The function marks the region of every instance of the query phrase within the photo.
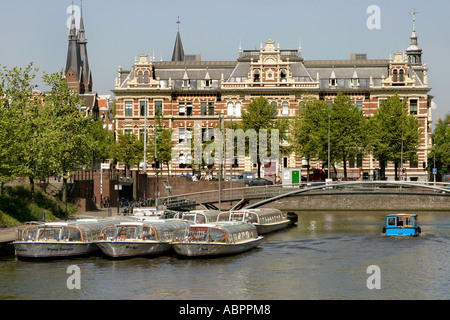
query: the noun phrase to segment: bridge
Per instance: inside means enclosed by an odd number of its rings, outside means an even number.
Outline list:
[[[336,209],[346,209],[376,210],[380,209],[417,210],[450,210],[450,191],[448,184],[442,183],[426,182],[380,181],[358,181],[356,182],[312,183],[296,185],[279,185],[225,189],[219,194],[218,190],[185,194],[174,197],[161,198],[163,202],[169,209],[178,210],[192,210],[196,208],[230,210],[228,209],[256,208],[266,206],[278,207],[278,209],[292,210],[321,209],[327,210]]]

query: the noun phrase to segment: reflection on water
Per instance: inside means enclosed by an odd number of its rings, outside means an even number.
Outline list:
[[[50,261],[25,261],[12,257],[0,258],[0,299],[217,299],[263,300],[268,299],[450,299],[448,268],[450,257],[447,247],[450,243],[450,213],[420,213],[419,217],[422,228],[422,236],[415,238],[386,238],[381,231],[386,213],[351,212],[347,213],[313,212],[299,214],[299,221],[296,227],[268,235],[257,249],[240,255],[210,259],[182,259],[173,254],[150,258],[136,258],[124,260],[112,260],[100,256]],[[69,290],[65,284],[69,276],[66,272],[69,265],[78,265],[81,270],[81,290]],[[365,284],[369,276],[366,271],[371,264],[381,268],[381,290],[369,290]]]

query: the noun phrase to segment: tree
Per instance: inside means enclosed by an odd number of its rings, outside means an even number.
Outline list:
[[[331,142],[332,150],[335,160],[342,161],[344,170],[344,180],[347,180],[347,163],[350,157],[355,157],[357,154],[362,152],[362,147],[364,131],[364,118],[361,111],[355,104],[351,102],[349,97],[339,92],[332,105],[332,109],[330,110],[331,134]]]
[[[289,137],[289,141],[293,151],[307,159],[307,181],[309,181],[309,173],[310,161],[313,159],[320,159],[327,160],[328,156],[327,150],[328,138],[328,106],[325,101],[310,99],[312,98],[307,98],[304,103],[301,103],[299,113],[291,122],[291,133]]]
[[[105,161],[114,157],[114,146],[115,142],[114,137],[114,133],[107,130],[104,126],[102,121],[98,120],[89,122],[89,131],[93,139],[94,143],[92,157],[93,166],[96,163],[101,163]]]
[[[148,142],[148,146],[147,151],[150,159],[152,159],[153,163],[156,163],[155,154],[155,133],[156,135],[156,148],[157,152],[158,162],[165,164],[167,168],[167,172],[168,176],[170,175],[169,164],[172,160],[172,151],[176,143],[172,139],[172,129],[166,129],[164,126],[164,120],[162,116],[161,117],[158,112],[155,118],[156,130],[153,136]]]
[[[2,177],[2,182],[15,176],[20,177],[28,177],[30,184],[31,193],[34,194],[34,183],[36,179],[43,179],[49,175],[49,159],[48,150],[44,147],[46,143],[47,120],[41,104],[42,100],[42,96],[34,90],[38,87],[33,84],[38,69],[34,68],[31,62],[25,69],[16,67],[10,70],[3,68],[4,72],[1,72],[1,79],[2,83],[0,91],[1,102],[0,119],[0,148],[2,156],[2,160],[0,166],[0,174]]]
[[[92,155],[94,149],[95,143],[90,131],[90,123],[94,120],[90,117],[86,117],[80,110],[81,102],[77,93],[70,90],[62,73],[44,74],[44,82],[52,89],[44,98],[44,109],[46,122],[40,124],[46,126],[45,137],[45,148],[48,152],[50,165],[59,175],[63,175],[63,201],[67,201],[67,179],[70,173],[87,166],[91,163]]]
[[[402,160],[411,159],[417,156],[417,152],[420,141],[420,124],[416,117],[408,113],[407,101],[400,99],[397,93],[396,95],[383,102],[372,118],[369,120],[368,129],[368,147],[380,163],[380,175],[381,179],[385,179],[385,173],[387,161],[393,161],[395,164],[395,178],[398,179],[398,169]]]
[[[252,101],[242,113],[242,120],[241,127],[243,131],[254,130],[256,137],[256,145],[254,146],[247,145],[247,151],[254,152],[257,158],[252,160],[257,162],[258,173],[258,177],[260,177],[261,165],[265,159],[277,157],[272,152],[271,141],[275,141],[278,137],[278,146],[281,146],[281,141],[287,139],[288,123],[287,119],[277,119],[277,108],[270,104],[266,98],[260,96]],[[268,148],[267,153],[264,149],[264,146]],[[257,150],[250,150],[253,146]],[[267,132],[267,137],[263,134]]]
[[[445,119],[440,119],[437,123],[434,132],[432,136],[433,144],[428,155],[428,159],[429,167],[437,168],[438,173],[436,174],[440,177],[446,173],[450,173],[450,113],[446,115]]]
[[[143,139],[137,139],[134,134],[130,133],[126,133],[119,132],[118,137],[118,141],[116,151],[116,155],[119,162],[123,162],[125,166],[125,174],[127,169],[128,169],[132,166],[137,165],[143,157],[144,143]]]

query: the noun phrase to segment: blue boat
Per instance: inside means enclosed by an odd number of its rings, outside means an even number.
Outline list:
[[[418,214],[392,214],[387,216],[386,225],[383,229],[383,233],[387,236],[417,236],[421,233],[421,229],[418,222]]]

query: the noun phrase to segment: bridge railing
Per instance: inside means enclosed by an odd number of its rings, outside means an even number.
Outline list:
[[[269,199],[298,191],[307,192],[312,194],[323,193],[390,193],[394,194],[403,193],[413,193],[417,194],[430,193],[430,194],[448,192],[450,195],[450,189],[445,189],[448,185],[447,183],[421,182],[385,181],[361,181],[359,182],[332,182],[328,183],[318,182],[284,185],[280,184],[268,186],[245,187],[229,189],[222,189],[219,197],[219,190],[215,190],[191,193],[183,194],[171,197],[162,198],[163,201],[175,201],[175,197],[179,201],[187,200],[191,203],[195,203],[199,204],[206,203],[218,203],[219,200],[224,202],[237,201],[243,199]]]

